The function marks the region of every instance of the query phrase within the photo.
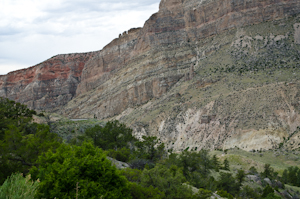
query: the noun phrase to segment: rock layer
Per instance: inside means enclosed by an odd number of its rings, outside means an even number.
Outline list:
[[[58,55],[50,59],[35,66],[29,68],[11,72],[6,75],[0,76],[0,96],[9,98],[22,103],[27,104],[29,108],[40,110],[54,110],[64,105],[72,99],[75,95],[77,86],[80,81],[82,71],[86,62],[95,54],[93,53],[83,53],[63,55]]]
[[[78,96],[84,93],[97,89],[99,94],[97,98],[88,100],[95,105],[91,111],[101,119],[113,116],[119,114],[129,107],[142,104],[153,98],[158,98],[165,93],[177,82],[188,73],[191,67],[199,64],[199,60],[194,59],[198,53],[193,43],[207,37],[219,34],[227,30],[295,15],[300,12],[300,2],[296,0],[271,0],[263,1],[257,0],[251,1],[233,0],[203,0],[199,1],[193,0],[161,0],[159,12],[151,16],[142,29],[132,29],[120,36],[95,55],[86,65],[82,74],[81,81],[76,92]],[[74,114],[74,116],[79,116],[69,109],[67,114]],[[80,111],[79,115],[83,115],[87,111]]]

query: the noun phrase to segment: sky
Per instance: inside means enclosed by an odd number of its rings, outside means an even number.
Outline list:
[[[87,52],[100,50],[120,34],[132,28],[139,27],[143,27],[144,23],[153,14],[158,11],[160,0],[63,0],[0,0],[0,75],[7,74],[8,72],[33,66],[48,59],[55,55],[79,52]]]

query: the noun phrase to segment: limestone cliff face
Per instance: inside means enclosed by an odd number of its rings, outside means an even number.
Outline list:
[[[72,99],[75,95],[77,86],[80,81],[82,71],[86,62],[92,57],[94,53],[77,53],[79,54],[58,55],[50,59],[35,66],[29,68],[8,73],[7,75],[0,76],[0,96],[9,98],[16,101],[26,104],[32,109],[41,110],[52,110],[64,105]]]

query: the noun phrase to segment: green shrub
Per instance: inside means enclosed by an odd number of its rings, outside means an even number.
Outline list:
[[[29,175],[24,178],[22,174],[20,173],[15,173],[8,177],[0,188],[0,199],[30,199],[34,198],[34,196],[38,187],[39,183],[39,181],[31,181],[31,176]]]
[[[124,147],[119,150],[109,149],[107,152],[107,154],[108,156],[113,158],[119,161],[126,162],[128,162],[130,159],[131,153],[130,149]]]
[[[141,179],[141,185],[144,187],[148,187],[152,186],[159,189],[162,192],[164,192],[167,199],[180,198],[188,198],[192,197],[192,191],[190,187],[186,185],[182,185],[186,180],[181,170],[175,166],[171,167],[170,169],[162,165],[158,164],[152,169],[148,170],[149,169],[144,169]]]
[[[125,147],[130,148],[130,145],[137,141],[137,140],[132,134],[132,129],[128,128],[125,124],[119,123],[120,122],[116,120],[114,121],[108,121],[104,127],[97,125],[93,127],[86,129],[85,134],[82,139],[88,139],[93,141],[94,145],[99,147],[105,150],[113,149],[117,151],[117,150],[122,148]]]
[[[274,194],[274,190],[271,186],[267,185],[264,189],[263,191],[262,198],[268,197],[270,193],[271,194]]]
[[[217,191],[217,194],[222,197],[228,198],[229,199],[233,199],[234,198],[231,194],[226,191],[222,190],[218,190],[220,191]]]
[[[60,145],[61,139],[55,134],[50,132],[49,126],[40,124],[32,124],[30,129],[26,130],[22,130],[22,129],[13,125],[8,126],[8,130],[5,130],[5,134],[3,140],[0,140],[0,155],[1,159],[0,170],[0,186],[8,176],[15,172],[27,173],[30,168],[35,165],[39,155],[43,154],[49,150],[54,150]]]
[[[145,187],[142,186],[136,183],[130,183],[130,188],[132,199],[158,199],[165,198],[165,197],[164,193],[158,190],[158,188],[153,188],[153,186]]]
[[[81,146],[74,146],[63,144],[58,148],[56,153],[49,151],[44,155],[39,157],[38,164],[39,162],[39,168],[34,167],[31,170],[32,175],[41,180],[37,195],[37,197],[42,198],[89,198],[89,199],[102,197],[107,199],[130,198],[130,192],[128,182],[124,176],[121,176],[117,170],[106,157],[103,151],[95,146],[91,143],[84,142]]]
[[[199,199],[207,199],[211,197],[212,193],[212,191],[201,188],[200,188],[198,192],[196,192],[198,193],[194,195],[194,198]]]
[[[126,177],[128,181],[133,182],[140,183],[141,179],[142,171],[138,169],[135,169],[128,168],[120,170],[120,174]]]

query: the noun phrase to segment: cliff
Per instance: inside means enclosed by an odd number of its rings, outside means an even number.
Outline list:
[[[202,148],[226,148],[237,147],[245,149],[276,148],[282,143],[293,149],[298,148],[300,123],[300,83],[299,79],[300,41],[300,1],[290,0],[162,0],[160,4],[159,12],[152,15],[145,23],[143,28],[132,29],[123,33],[100,51],[86,55],[81,61],[83,70],[64,79],[61,71],[61,76],[49,75],[50,71],[45,69],[40,76],[48,76],[52,80],[39,81],[38,72],[31,76],[38,80],[30,82],[30,75],[1,76],[1,95],[29,104],[32,108],[51,110],[55,107],[59,107],[58,113],[74,118],[91,118],[95,116],[99,119],[118,119],[132,127],[137,137],[147,134],[159,137],[169,150],[198,150]],[[26,90],[27,86],[22,86],[23,82],[27,85],[39,85],[40,91]],[[47,88],[66,88],[52,93],[44,90]],[[58,76],[65,82],[57,87],[54,84]],[[18,83],[12,83],[10,79],[16,79]],[[64,69],[68,65],[61,65]]]
[[[88,102],[95,105],[91,110],[84,110],[80,111],[79,115],[92,111],[101,119],[113,116],[119,114],[129,107],[142,104],[153,98],[159,98],[165,93],[188,72],[193,65],[198,65],[197,54],[202,52],[197,51],[195,43],[204,38],[219,34],[227,30],[295,15],[300,12],[300,2],[295,0],[291,1],[270,0],[266,1],[254,0],[256,1],[234,1],[230,0],[220,1],[214,0],[206,1],[184,0],[161,0],[159,12],[151,16],[142,29],[138,29],[124,34],[118,39],[114,40],[87,63],[83,71],[81,81],[76,92],[78,97],[81,94],[97,89],[98,96],[93,100]]]
[[[54,110],[64,105],[72,99],[75,95],[77,86],[80,81],[82,71],[86,62],[94,55],[94,51],[90,53],[81,53],[55,56],[35,66],[29,68],[11,72],[6,75],[0,76],[0,96],[9,98],[16,101],[26,104],[30,108],[38,110]]]

